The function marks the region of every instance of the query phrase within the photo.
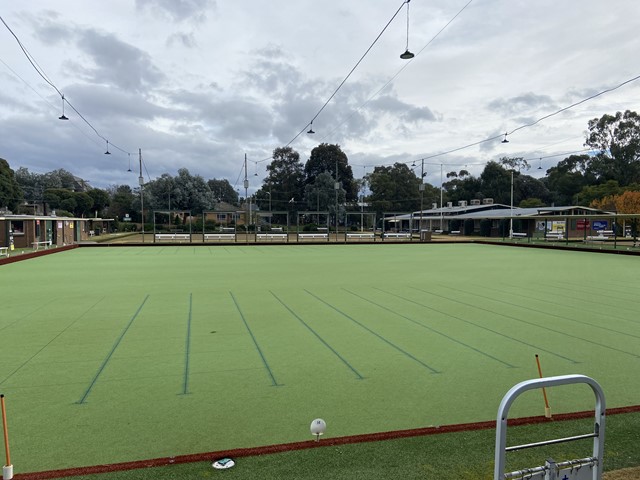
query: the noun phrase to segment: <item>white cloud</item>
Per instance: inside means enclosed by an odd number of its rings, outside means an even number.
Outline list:
[[[227,178],[234,183],[246,152],[253,162],[268,157],[276,146],[283,146],[305,128],[400,5],[367,0],[308,2],[246,0],[240,3],[205,0],[118,0],[88,4],[79,0],[33,0],[11,5],[2,15],[53,82],[104,137],[135,155],[140,147],[151,176],[184,167],[207,178]],[[469,0],[438,0],[411,3],[410,49],[419,55],[409,64],[398,58],[406,43],[404,9],[338,93],[314,121],[315,136],[301,134],[292,144],[304,160],[319,142],[339,143],[348,155],[357,176],[366,167],[428,157],[509,131],[634,76],[638,43],[635,20],[640,12],[637,0],[617,0],[615,7],[597,0],[540,0],[536,2],[476,0],[424,50],[427,43]],[[61,102],[55,91],[35,72],[8,31],[0,31],[3,48],[1,69],[0,154],[14,168],[24,166],[38,172],[63,167],[99,186],[119,182],[136,184],[128,172],[128,155],[116,150],[105,160],[103,141],[71,111],[72,122],[59,122]],[[529,157],[581,149],[588,120],[617,110],[634,109],[640,102],[640,82],[635,82],[514,134],[507,145],[497,140],[430,160],[458,170],[458,164],[473,166],[504,155]],[[439,167],[426,178],[439,182]]]

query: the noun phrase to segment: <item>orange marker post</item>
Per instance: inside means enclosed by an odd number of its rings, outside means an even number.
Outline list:
[[[4,439],[5,452],[6,456],[6,465],[3,466],[3,480],[11,480],[13,477],[13,467],[10,460],[10,453],[8,437],[8,433],[4,395],[0,393],[0,404],[1,408],[3,429]]]
[[[550,418],[552,417],[550,408],[548,400],[546,393],[546,389],[544,386],[542,389],[544,399],[545,407],[545,416],[546,418]],[[535,355],[539,376],[541,378],[543,378],[538,354]]]

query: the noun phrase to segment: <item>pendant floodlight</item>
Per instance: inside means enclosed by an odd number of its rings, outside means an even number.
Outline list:
[[[314,130],[313,132],[313,126],[312,128],[313,121],[311,121],[310,124],[310,128],[307,132],[307,134],[315,134]]]
[[[411,166],[412,168],[415,167],[416,167],[415,161],[414,160]]]
[[[128,172],[132,172],[131,165],[130,153],[128,153],[129,161],[129,165]]]
[[[406,48],[405,52],[400,55],[400,58],[406,60],[411,59],[415,56],[414,55],[413,53],[409,51],[408,47],[409,39],[409,4],[410,0],[406,0],[407,8],[407,39]]]
[[[64,110],[64,105],[65,101],[64,94],[62,94],[62,114],[59,118],[59,120],[68,120],[68,117],[65,116]]]
[[[399,56],[401,57],[399,58],[406,60],[414,58],[414,54],[408,50],[407,50]]]
[[[109,143],[107,139],[106,142],[106,150],[104,154],[106,155],[110,155],[111,153],[109,151]]]
[[[310,427],[310,431],[312,435],[316,436],[316,441],[319,441],[319,437],[325,433],[326,429],[326,423],[323,419],[317,418],[312,421]]]
[[[541,162],[542,159],[541,158],[539,159],[540,161],[538,169],[540,169],[538,170],[542,169]]]
[[[505,131],[504,138],[501,143],[509,143],[508,138],[507,140],[507,135],[508,135]]]

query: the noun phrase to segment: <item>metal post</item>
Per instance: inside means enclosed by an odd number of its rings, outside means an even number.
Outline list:
[[[249,240],[249,233],[248,235],[249,230],[250,216],[250,204],[248,201],[248,189],[249,183],[247,175],[247,156],[245,152],[244,165],[244,173],[245,171],[244,179],[245,199],[245,203],[248,208],[247,215],[245,215],[245,221],[246,223],[245,228],[245,232],[246,244]]]
[[[418,229],[420,234],[421,231],[423,227],[422,226],[423,212],[424,206],[423,208],[424,198],[424,191],[425,187],[424,180],[425,173],[424,172],[424,159],[422,159],[421,162],[421,182],[419,187],[420,191],[420,216],[419,225]]]
[[[144,179],[142,173],[142,159],[141,148],[139,148],[139,180],[140,192],[141,208],[142,230],[142,242],[145,243],[145,229],[144,208],[143,197],[144,183]]]
[[[336,158],[336,175],[334,187],[335,193],[335,221],[336,237],[336,241],[337,243],[338,235],[338,192],[340,187],[340,183],[338,181],[338,161]]]
[[[444,232],[443,223],[443,164],[440,164],[441,175],[440,176],[441,181],[440,194],[440,230]]]
[[[513,237],[513,207],[514,185],[514,172],[515,171],[511,170],[511,191],[510,212],[510,229],[509,238],[512,239]]]

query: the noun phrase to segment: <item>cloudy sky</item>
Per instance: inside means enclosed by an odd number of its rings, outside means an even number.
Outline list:
[[[312,148],[322,142],[340,144],[358,178],[378,165],[425,160],[428,183],[440,185],[440,173],[465,168],[477,175],[485,163],[507,155],[529,158],[534,176],[541,176],[567,152],[583,150],[587,120],[624,109],[640,110],[640,80],[509,135],[509,144],[498,139],[444,155],[439,154],[512,131],[578,101],[640,75],[638,25],[640,2],[635,0],[411,0],[408,48],[417,55],[411,62],[399,58],[407,43],[406,4],[353,74],[313,123],[314,135],[307,135],[308,124],[404,2],[398,0],[30,0],[3,3],[0,14],[53,84],[91,125],[66,105],[67,122],[60,121],[62,102],[59,94],[38,75],[5,25],[0,25],[0,154],[13,168],[26,167],[39,174],[62,167],[100,187],[118,184],[137,185],[138,149],[142,150],[145,180],[183,168],[207,178],[224,178],[241,188],[245,153],[251,189],[258,187],[273,149],[287,144],[302,131],[291,145],[306,162]]]

